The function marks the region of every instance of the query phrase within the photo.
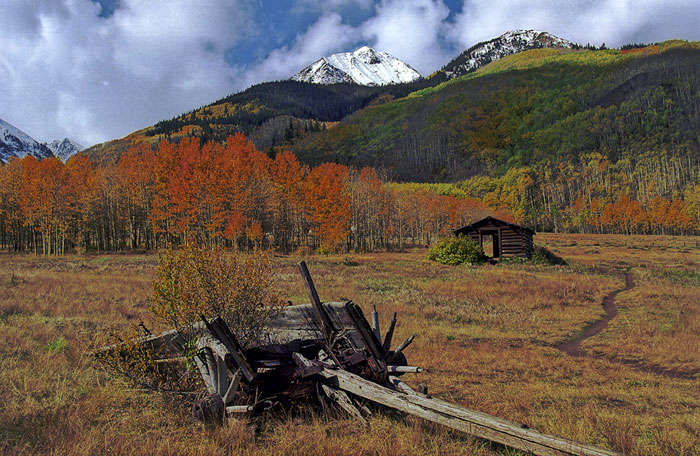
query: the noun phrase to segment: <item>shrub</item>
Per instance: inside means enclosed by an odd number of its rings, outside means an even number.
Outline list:
[[[159,254],[157,271],[153,284],[153,297],[150,304],[150,309],[158,322],[185,332],[203,316],[207,318],[221,317],[244,347],[260,341],[264,335],[264,324],[279,308],[281,300],[272,287],[273,278],[271,262],[265,252],[257,251],[242,259],[234,255],[225,255],[223,251],[203,247],[191,242],[179,249],[168,249]]]
[[[428,259],[437,262],[448,265],[471,264],[480,263],[486,260],[482,247],[469,237],[459,236],[457,237],[448,237],[440,239],[430,248],[429,252]]]
[[[158,264],[153,284],[153,296],[150,300],[151,320],[147,323],[158,328],[175,328],[186,341],[180,353],[185,357],[185,371],[195,371],[194,357],[196,352],[197,336],[192,327],[204,317],[210,319],[218,316],[224,320],[244,348],[266,341],[266,322],[280,310],[281,299],[273,290],[272,263],[264,252],[255,252],[243,258],[226,254],[222,251],[203,247],[192,242],[179,249],[168,249],[159,253]],[[110,336],[107,343],[113,348],[94,352],[96,359],[107,369],[130,379],[135,383],[150,389],[162,391],[195,391],[201,381],[200,375],[184,375],[180,366],[174,363],[158,364],[148,346],[141,343],[142,337],[151,333],[143,323]]]

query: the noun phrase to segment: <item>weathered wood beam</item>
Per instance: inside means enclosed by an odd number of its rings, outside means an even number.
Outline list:
[[[387,370],[390,374],[397,373],[421,373],[425,370],[423,368],[414,366],[387,365]]]
[[[397,321],[397,314],[398,313],[394,312],[389,324],[383,343],[382,348],[385,355],[390,351],[391,342],[392,342],[393,335]]]
[[[224,404],[228,403],[232,400],[236,393],[240,384],[240,380],[242,379],[243,374],[241,369],[239,368],[233,375],[232,379],[224,395],[223,396],[223,400]]]
[[[219,393],[218,384],[218,374],[217,370],[216,363],[213,352],[210,348],[205,346],[201,349],[203,350],[212,385],[215,393]]]
[[[242,413],[252,413],[254,410],[254,406],[250,405],[241,405],[237,406],[227,406],[225,409],[227,415],[230,415]]]
[[[198,355],[194,357],[197,366],[201,374],[206,387],[209,394],[213,394],[216,393],[216,387],[213,382],[206,363],[201,360]]]
[[[540,433],[530,429],[525,429],[519,424],[486,414],[461,407],[436,399],[423,396],[416,393],[410,394],[392,390],[343,370],[324,369],[321,374],[331,382],[335,388],[348,392],[380,404],[466,433],[538,455],[545,456],[575,455],[580,456],[615,456],[617,453],[571,440]]]
[[[217,383],[217,392],[220,396],[224,396],[229,385],[228,378],[228,374],[229,370],[227,366],[223,357],[217,356],[215,358],[216,365]]]
[[[330,318],[323,307],[308,269],[305,261],[298,262],[298,268],[307,290],[314,312],[318,324],[326,340],[330,340],[335,331],[333,324]]]
[[[326,396],[334,401],[351,416],[359,420],[364,424],[368,424],[362,413],[358,410],[344,391],[335,389],[325,384],[321,384],[321,388]]]
[[[356,330],[358,331],[370,352],[373,356],[381,372],[382,377],[386,375],[386,369],[383,352],[380,345],[380,341],[376,339],[375,335],[371,329],[360,308],[354,303],[350,301],[345,304],[345,308],[347,313],[353,322]],[[386,377],[384,377],[383,382]]]
[[[371,320],[372,330],[377,340],[381,342],[382,338],[381,337],[381,333],[378,314],[376,309],[376,305],[373,305],[371,315]]]
[[[257,376],[236,338],[230,331],[225,323],[221,318],[217,317],[209,323],[205,318],[203,320],[210,334],[201,336],[199,343],[202,343],[203,338],[207,339],[206,345],[219,354],[228,364],[231,359],[235,361],[236,367],[241,369],[248,382],[253,381]],[[229,366],[232,373],[237,369]]]

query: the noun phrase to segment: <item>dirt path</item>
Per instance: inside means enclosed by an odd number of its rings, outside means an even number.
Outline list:
[[[581,342],[596,335],[603,331],[611,320],[617,315],[617,308],[615,304],[615,297],[621,292],[627,291],[631,289],[635,286],[632,276],[629,272],[624,272],[625,284],[625,288],[614,291],[604,297],[602,305],[605,311],[604,317],[588,325],[580,335],[574,338],[561,343],[555,347],[571,356],[578,357],[587,355],[581,351]]]
[[[680,379],[694,379],[700,374],[700,370],[694,371],[679,371],[646,364],[642,361],[638,361],[610,358],[601,354],[590,354],[586,353],[581,350],[581,343],[585,340],[594,336],[600,333],[606,328],[608,324],[618,313],[615,300],[619,293],[630,290],[635,287],[634,281],[631,273],[624,271],[625,284],[624,288],[614,291],[605,296],[603,300],[602,305],[605,311],[605,315],[600,319],[588,325],[579,336],[556,345],[556,348],[573,357],[584,357],[602,359],[607,359],[612,362],[617,362],[628,366],[639,371]]]

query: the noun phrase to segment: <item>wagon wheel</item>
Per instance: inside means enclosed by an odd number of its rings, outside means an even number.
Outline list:
[[[407,366],[407,359],[403,352],[414,340],[415,335],[410,336],[396,348],[392,351],[390,348],[397,321],[397,313],[394,311],[382,343],[382,337],[376,305],[372,307],[371,322],[372,329],[377,340],[383,344],[381,346],[384,359],[388,365],[399,366]],[[395,372],[399,374],[406,372]]]

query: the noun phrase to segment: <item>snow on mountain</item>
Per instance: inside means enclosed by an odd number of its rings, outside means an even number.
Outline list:
[[[574,48],[574,43],[545,32],[534,30],[518,30],[507,32],[496,38],[473,46],[449,63],[441,71],[449,79],[461,76],[477,70],[491,62],[516,53],[531,49],[544,48]]]
[[[0,119],[0,162],[5,163],[12,157],[22,158],[27,155],[31,155],[38,159],[48,158],[53,156],[52,151],[44,144],[39,143],[28,135],[12,125]]]
[[[52,151],[53,155],[59,158],[64,162],[69,158],[84,149],[84,147],[76,142],[68,138],[61,140],[55,140],[45,145]]]
[[[402,61],[385,52],[378,52],[369,47],[365,46],[351,52],[334,54],[320,59],[292,76],[292,80],[319,84],[352,83],[370,86],[412,82],[422,77],[418,72]]]

